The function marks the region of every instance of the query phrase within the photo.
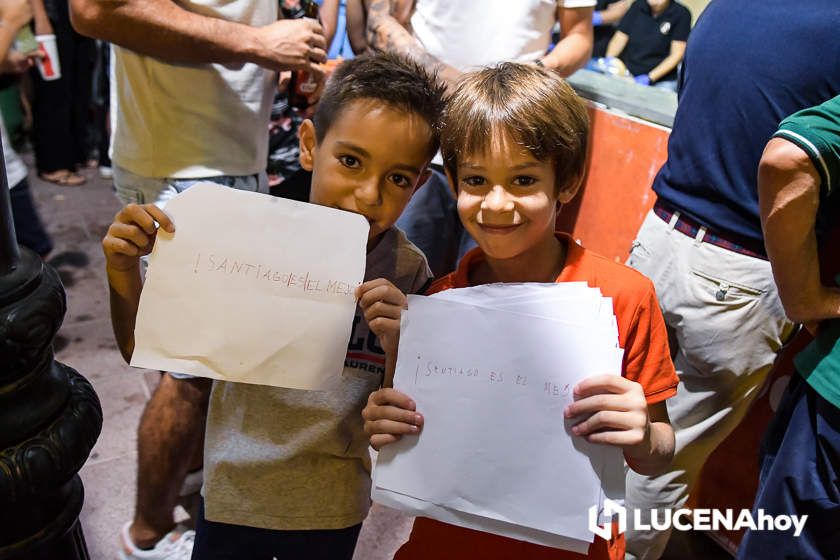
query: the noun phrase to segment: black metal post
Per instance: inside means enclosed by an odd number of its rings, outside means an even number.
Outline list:
[[[102,416],[99,400],[89,382],[73,369],[54,360],[52,342],[66,311],[65,293],[57,273],[32,252],[16,244],[5,166],[0,165],[0,326],[0,560],[85,560],[89,557],[78,518],[83,502],[83,486],[77,473],[86,460],[101,430]]]

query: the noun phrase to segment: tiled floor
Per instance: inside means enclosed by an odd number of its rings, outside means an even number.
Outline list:
[[[32,190],[43,218],[56,244],[50,262],[60,273],[67,293],[68,311],[56,341],[57,359],[75,368],[92,382],[100,398],[104,414],[102,433],[81,473],[86,488],[86,498],[81,517],[91,557],[95,560],[115,558],[118,532],[132,514],[135,495],[136,449],[136,431],[140,415],[159,374],[131,368],[124,363],[112,338],[109,319],[106,283],[100,242],[119,206],[112,192],[110,181],[100,179],[93,169],[85,172],[89,182],[81,187],[60,187],[41,181],[32,173],[30,178]],[[356,553],[356,560],[377,560],[389,558],[406,538],[410,529],[411,519],[387,508],[375,505],[364,526]],[[694,558],[712,559],[727,557],[700,535],[684,535],[669,548],[668,557],[682,560]],[[194,510],[194,500],[183,504],[187,510]]]

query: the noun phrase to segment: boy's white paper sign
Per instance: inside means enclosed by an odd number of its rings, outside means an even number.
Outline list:
[[[201,182],[170,200],[165,209],[177,226],[174,235],[160,229],[150,258],[135,328],[135,348],[130,365],[225,380],[311,390],[328,389],[341,375],[356,306],[353,290],[364,280],[368,223],[364,217],[347,212]]]
[[[616,470],[623,483],[620,450],[593,445],[568,433],[570,421],[563,417],[564,407],[572,402],[572,387],[584,378],[605,373],[620,374],[622,353],[614,326],[611,301],[596,290],[574,285],[556,285],[543,291],[539,285],[495,293],[495,287],[446,292],[431,297],[409,296],[408,312],[404,313],[394,387],[411,396],[426,419],[419,437],[407,436],[380,451],[374,475],[373,498],[413,513],[540,544],[581,552],[594,537],[588,526],[589,507],[600,505]],[[531,291],[531,297],[513,305],[517,294]],[[555,296],[558,304],[554,306],[548,296]]]

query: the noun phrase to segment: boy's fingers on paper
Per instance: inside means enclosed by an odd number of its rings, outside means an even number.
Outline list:
[[[416,403],[407,395],[393,388],[385,388],[376,391],[369,396],[368,404],[376,406],[391,405],[407,410],[416,411]]]
[[[163,210],[154,204],[148,204],[143,206],[153,218],[163,229],[171,233],[175,231],[175,227],[174,222],[170,216]]]
[[[413,411],[393,406],[370,406],[363,409],[363,417],[366,421],[366,430],[367,424],[378,425],[377,422],[388,422],[408,425],[419,426],[423,425],[423,419],[422,415]],[[391,433],[391,430],[375,430],[370,433]],[[401,430],[393,433],[403,433]]]
[[[370,280],[363,283],[356,288],[356,292],[357,298],[361,298],[365,294],[372,289],[382,285],[391,284],[388,280],[381,278],[375,278],[377,279]]]
[[[123,223],[135,224],[145,231],[147,233],[151,234],[155,232],[155,222],[153,218],[146,209],[146,205],[142,206],[135,204],[129,204],[118,214],[118,218],[122,216],[124,219],[117,220]]]
[[[124,240],[132,244],[141,249],[149,245],[150,241],[149,235],[142,229],[135,225],[117,223],[113,223],[109,229],[109,234],[113,237]]]
[[[367,309],[377,303],[382,302],[404,307],[407,301],[405,295],[397,288],[392,284],[386,280],[379,279],[383,282],[369,286],[365,290],[365,283],[361,287],[363,292],[359,300],[359,302],[363,309]]]
[[[379,334],[383,330],[396,328],[399,331],[400,320],[402,308],[398,306],[381,302],[377,302],[365,310],[364,314],[370,328]]]
[[[371,436],[378,434],[395,434],[399,435],[406,434],[415,434],[419,432],[420,427],[416,425],[392,420],[384,420],[366,421],[364,428],[366,433]]]
[[[108,236],[103,241],[103,247],[106,254],[118,254],[130,256],[139,256],[140,251],[137,246],[129,242],[119,238]]]
[[[606,410],[597,412],[585,420],[572,427],[572,431],[575,435],[584,436],[606,429],[619,430],[623,430],[632,429],[632,418],[628,417],[631,413]]]
[[[583,380],[574,387],[574,394],[575,398],[581,398],[597,394],[610,393],[619,393],[624,392],[632,388],[635,383],[619,375],[604,374],[590,377]]]
[[[609,393],[600,393],[576,401],[566,407],[564,414],[567,418],[571,418],[582,415],[595,413],[603,410],[626,411],[632,409],[624,395],[620,395]]]
[[[377,434],[370,437],[370,443],[373,448],[378,451],[384,446],[398,441],[401,437],[400,435],[384,434]]]
[[[585,437],[590,443],[599,444],[604,444],[624,447],[629,446],[637,445],[644,440],[644,430],[633,429],[632,430],[614,431],[604,431],[591,434]]]

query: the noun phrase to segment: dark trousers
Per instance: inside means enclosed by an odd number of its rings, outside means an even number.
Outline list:
[[[26,247],[43,257],[52,250],[52,242],[44,228],[34,204],[27,179],[23,180],[10,190],[12,213],[16,236],[19,245]]]
[[[55,32],[60,64],[61,79],[46,82],[34,66],[30,71],[33,84],[33,145],[38,172],[47,173],[63,169],[75,169],[76,165],[85,162],[88,156],[87,124],[90,119],[90,105],[93,67],[95,58],[95,41],[79,34],[71,27],[67,0],[55,1],[56,9],[49,14]]]
[[[361,528],[360,524],[343,529],[326,530],[277,531],[208,521],[204,516],[204,504],[202,500],[196,525],[196,532],[192,560],[351,560]]]
[[[840,555],[840,410],[823,398],[797,374],[795,374],[764,439],[760,485],[753,510],[755,518],[759,509],[770,515],[808,515],[803,532],[796,538],[792,529],[785,531],[747,531],[736,555],[739,560],[768,559],[837,559]]]

